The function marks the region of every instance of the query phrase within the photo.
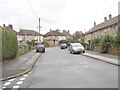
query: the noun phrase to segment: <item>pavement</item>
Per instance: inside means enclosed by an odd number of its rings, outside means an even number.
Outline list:
[[[29,72],[30,71],[31,71],[37,61],[41,54],[40,53],[36,53],[34,49],[33,51],[30,52],[21,56],[16,58],[13,60],[12,60],[9,62],[2,64],[2,78],[0,78],[0,82],[2,79],[2,81],[17,77],[17,76],[21,76],[22,75]]]
[[[19,57],[14,59],[15,60],[12,60],[8,63],[3,64],[2,67],[2,78],[0,78],[0,81],[2,81],[17,77],[18,76],[20,76],[26,73],[27,73],[32,70],[32,69],[39,58],[41,54],[42,53],[36,53],[34,49],[33,51],[23,55]],[[120,64],[119,62],[118,64],[118,56],[112,55],[114,56],[106,54],[105,56],[105,54],[101,54],[97,52],[89,51],[85,51],[87,52],[82,55],[86,56],[100,60],[101,60],[105,62],[113,64],[119,66]]]
[[[82,55],[86,56],[96,59],[106,62],[112,64],[119,66],[120,66],[119,57],[118,55],[114,55],[106,54],[101,54],[100,52],[90,51],[85,51],[87,52]]]

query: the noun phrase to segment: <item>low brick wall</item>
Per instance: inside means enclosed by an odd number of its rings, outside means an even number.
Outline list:
[[[109,48],[109,53],[112,54],[118,55],[120,52],[120,48]]]
[[[94,51],[99,52],[100,52],[100,45],[96,44],[94,46]]]

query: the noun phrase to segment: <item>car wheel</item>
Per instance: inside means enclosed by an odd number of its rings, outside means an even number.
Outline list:
[[[85,51],[82,52],[85,53]]]
[[[74,51],[72,51],[72,54],[74,54]]]
[[[45,50],[42,52],[45,53]]]

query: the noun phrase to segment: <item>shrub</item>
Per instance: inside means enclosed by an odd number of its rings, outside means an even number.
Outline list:
[[[50,47],[49,43],[47,41],[43,41],[42,44],[46,45],[44,46],[46,47]]]
[[[108,35],[105,35],[102,39],[100,43],[100,52],[103,53],[108,53],[108,50],[111,46],[111,41],[112,43],[111,39],[112,41],[112,37]]]
[[[2,60],[9,60],[15,58],[17,54],[18,50],[18,43],[16,34],[13,32],[11,32],[7,30],[2,29]]]
[[[68,44],[68,41],[66,40],[61,40],[60,39],[59,44],[63,44],[64,43]]]

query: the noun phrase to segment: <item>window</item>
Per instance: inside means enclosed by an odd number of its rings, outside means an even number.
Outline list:
[[[113,25],[112,28],[113,35],[115,33],[116,29],[116,25]]]

